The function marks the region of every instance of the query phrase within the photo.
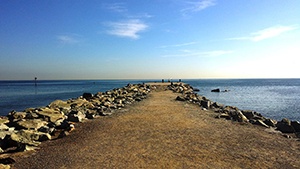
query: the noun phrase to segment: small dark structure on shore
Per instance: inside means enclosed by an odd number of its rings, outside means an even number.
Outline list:
[[[34,80],[35,83],[35,86],[37,86],[37,77],[34,78],[35,82]]]

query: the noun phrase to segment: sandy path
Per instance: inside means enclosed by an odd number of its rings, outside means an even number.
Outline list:
[[[264,131],[262,127],[250,125],[244,125],[226,120],[213,118],[215,114],[211,112],[203,111],[197,106],[183,102],[174,101],[178,94],[166,90],[152,92],[146,100],[128,107],[122,110],[117,114],[110,117],[103,117],[80,124],[68,137],[43,143],[40,150],[27,154],[27,157],[21,157],[15,158],[16,162],[12,167],[17,168],[118,168],[300,168],[300,141],[290,140],[276,134],[270,134]]]

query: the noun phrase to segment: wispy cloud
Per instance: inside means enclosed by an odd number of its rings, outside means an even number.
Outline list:
[[[188,46],[193,45],[198,43],[196,42],[192,41],[194,42],[181,43],[181,44],[167,45],[161,46],[158,48],[163,48],[176,47]]]
[[[232,51],[226,50],[222,50],[208,51],[202,52],[187,50],[181,50],[181,53],[180,54],[176,54],[164,55],[161,57],[215,57],[224,55],[229,54],[234,52]]]
[[[75,44],[80,42],[78,39],[78,35],[60,35],[56,37],[58,38],[57,39],[60,43],[65,44]]]
[[[126,17],[131,18],[150,18],[154,17],[154,16],[147,13],[140,13],[138,14],[133,15],[129,15]]]
[[[134,39],[138,39],[140,36],[137,34],[139,33],[146,30],[149,26],[140,20],[138,19],[128,19],[130,20],[126,20],[117,22],[112,22],[106,23],[106,26],[110,27],[110,30],[107,31],[107,33],[112,35]]]
[[[275,37],[281,35],[283,33],[297,29],[299,28],[295,26],[274,26],[264,29],[260,30],[256,32],[251,33],[249,36],[242,37],[230,38],[226,40],[244,40],[259,41]]]
[[[109,10],[113,12],[116,12],[121,13],[126,12],[128,11],[126,7],[126,4],[124,3],[107,3],[109,4],[104,4],[103,6],[104,8]]]
[[[190,1],[186,2],[187,6],[187,7],[182,9],[181,12],[183,15],[187,15],[187,14],[201,11],[209,7],[216,5],[216,4],[215,0],[197,0],[195,1]]]
[[[127,7],[126,8],[127,4],[125,3],[105,3],[107,4],[103,4],[103,8],[112,12],[119,13],[125,17],[130,18],[151,18],[154,16],[152,15],[151,15],[147,13],[143,13],[133,14],[135,15],[130,14],[130,13]]]

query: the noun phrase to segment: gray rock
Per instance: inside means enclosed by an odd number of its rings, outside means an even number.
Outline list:
[[[3,169],[10,169],[11,168],[10,165],[0,164],[0,168]]]
[[[58,129],[64,129],[68,126],[67,119],[61,119],[57,120],[55,123],[51,123],[55,126],[51,126],[49,127],[54,127]]]
[[[266,124],[261,120],[255,120],[255,123],[252,123],[258,125],[268,128],[270,127],[270,126]]]
[[[80,111],[72,111],[74,112],[69,113],[68,117],[68,121],[75,122],[82,122],[85,118],[85,114]]]
[[[277,121],[275,120],[270,119],[266,119],[265,121],[264,119],[264,123],[267,125],[272,127],[276,127]]]
[[[40,119],[26,119],[28,120],[24,120],[16,122],[14,126],[15,128],[20,130],[21,129],[25,129],[38,130],[40,127],[45,126],[49,123]]]
[[[249,110],[244,110],[242,111],[243,115],[244,115],[249,119],[253,119],[255,115],[253,111]]]
[[[214,102],[211,106],[215,108],[220,108],[224,107],[224,105],[217,102]]]
[[[11,137],[15,137],[22,141],[22,137],[25,141],[26,139],[31,142],[33,141],[37,141],[41,142],[44,141],[49,140],[51,139],[51,135],[50,134],[37,131],[33,130],[20,130],[20,131],[11,135]]]
[[[139,102],[143,100],[142,99],[141,97],[137,97],[136,99],[135,97],[135,101]]]
[[[9,128],[6,124],[0,123],[0,130],[8,130]]]
[[[9,119],[7,117],[1,116],[0,117],[0,124],[5,124],[9,123]]]
[[[67,131],[62,131],[62,133],[61,131],[58,137],[58,138],[62,138],[68,136],[70,133]]]
[[[211,101],[207,100],[200,100],[200,105],[205,108],[208,109],[209,109],[211,105]]]
[[[177,96],[176,99],[178,101],[185,101],[185,98],[182,96]]]
[[[94,94],[88,93],[83,93],[83,98],[87,100],[88,100],[92,99],[93,95]]]
[[[211,92],[220,92],[220,89],[218,88],[216,89],[211,90]]]
[[[46,133],[53,134],[53,132],[56,130],[54,129],[56,128],[47,126],[43,126],[37,130],[40,132]]]
[[[237,121],[242,122],[249,122],[248,118],[245,116],[244,115],[241,111],[237,111]]]
[[[20,130],[19,132],[15,133],[13,133],[9,136],[5,138],[6,146],[6,148],[13,147],[17,147],[17,151],[21,151],[30,150],[34,148],[32,147],[37,147],[41,142],[39,141],[43,141],[51,139],[51,138],[50,134],[46,133],[44,133],[32,130]]]
[[[215,117],[218,118],[224,118],[228,120],[232,119],[231,118],[231,116],[229,114],[225,113],[220,113]]]
[[[86,118],[90,119],[94,119],[97,114],[97,111],[93,110],[89,110],[85,113],[86,117]]]
[[[194,93],[195,92],[199,92],[201,90],[197,88],[193,88]]]
[[[285,118],[283,119],[276,124],[277,130],[278,130],[284,133],[293,133],[295,132],[295,128],[294,130],[293,126],[291,126],[291,121]]]
[[[300,132],[300,123],[297,121],[292,121],[291,124],[292,127],[294,128],[295,132]]]
[[[39,118],[39,115],[34,112],[27,112],[26,117],[26,119],[35,119]]]
[[[39,116],[41,118],[45,120],[46,121],[54,123],[58,120],[61,119],[65,119],[65,115],[58,110],[55,109],[43,108],[41,110],[36,112]]]
[[[8,116],[9,120],[14,121],[16,121],[21,120],[25,118],[27,114],[26,112],[19,112],[13,111],[9,113]]]
[[[0,129],[0,140],[2,140],[7,136],[5,135],[10,135],[15,132],[11,131],[1,131]]]
[[[53,109],[57,108],[70,110],[69,109],[71,108],[71,104],[66,101],[60,100],[56,100],[54,101],[49,104],[49,108]]]

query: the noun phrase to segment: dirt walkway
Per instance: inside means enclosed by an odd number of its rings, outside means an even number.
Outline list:
[[[15,158],[16,162],[13,166],[13,168],[111,168],[300,168],[300,142],[290,139],[285,138],[280,135],[267,133],[262,127],[250,125],[244,125],[234,122],[213,118],[215,114],[207,111],[203,111],[196,105],[175,101],[177,94],[170,91],[163,91],[151,92],[148,99],[122,110],[118,113],[109,117],[104,117],[86,122],[77,126],[75,131],[65,138],[51,141],[43,143],[40,150],[22,157]]]

